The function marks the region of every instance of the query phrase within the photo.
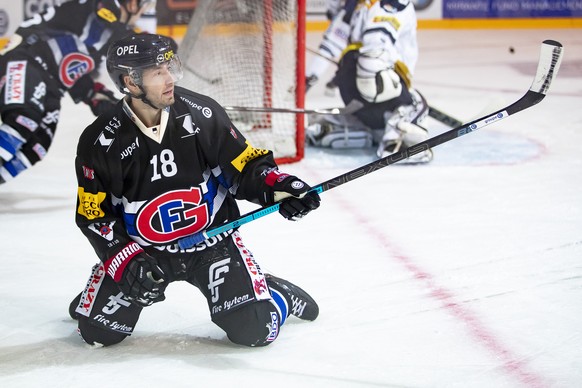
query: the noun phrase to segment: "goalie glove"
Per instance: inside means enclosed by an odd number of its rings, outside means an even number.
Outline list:
[[[280,201],[279,213],[285,218],[289,220],[296,221],[309,213],[309,212],[318,208],[320,204],[320,198],[317,192],[311,191],[311,187],[295,176],[280,172],[278,169],[272,169],[267,174],[265,180],[267,188],[265,191],[262,205],[271,205]]]
[[[120,252],[105,263],[105,270],[111,276],[127,299],[138,306],[145,307],[165,299],[164,290],[164,273],[157,263],[156,259],[145,253],[137,243],[131,243]]]

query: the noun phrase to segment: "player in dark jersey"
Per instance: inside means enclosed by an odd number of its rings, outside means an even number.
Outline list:
[[[241,216],[235,200],[246,200],[266,206],[280,201],[280,214],[294,221],[319,206],[320,198],[299,178],[279,171],[271,151],[254,148],[233,124],[223,108],[213,99],[174,85],[182,73],[180,62],[170,39],[158,35],[137,34],[116,42],[110,47],[107,57],[108,72],[120,91],[126,95],[112,111],[99,116],[80,136],[75,164],[78,181],[77,225],[89,240],[101,262],[94,266],[85,290],[72,303],[68,312],[78,321],[79,333],[87,343],[107,346],[120,342],[132,333],[143,307],[165,299],[164,292],[169,283],[182,280],[196,286],[206,298],[212,321],[220,327],[234,343],[250,346],[266,346],[276,339],[280,328],[290,314],[306,320],[315,320],[319,312],[316,302],[302,289],[285,280],[264,273],[236,230],[231,230],[185,250],[178,248],[177,239],[231,221]]]
[[[90,75],[98,67],[111,43],[133,31],[132,26],[153,1],[149,0],[72,0],[57,7],[51,7],[21,24],[0,56],[0,184],[10,180],[44,158],[52,142],[59,119],[62,99],[67,91],[76,103],[83,102],[88,104],[95,116],[111,107],[117,101],[113,93],[105,88],[101,83],[94,82]]]

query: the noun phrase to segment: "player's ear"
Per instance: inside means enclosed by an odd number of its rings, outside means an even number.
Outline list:
[[[130,75],[124,75],[123,77],[123,81],[125,85],[129,90],[133,94],[137,93],[141,90],[140,89],[133,79]]]

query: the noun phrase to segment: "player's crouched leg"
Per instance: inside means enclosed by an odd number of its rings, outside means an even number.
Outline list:
[[[93,268],[85,289],[79,296],[74,299],[69,308],[69,313],[73,318],[78,320],[78,331],[83,340],[90,345],[103,346],[110,346],[121,342],[132,333],[143,308],[128,301],[112,279],[106,275],[102,264],[97,264]],[[78,303],[74,309],[74,303]]]
[[[270,300],[264,300],[253,303],[250,303],[242,306],[237,309],[213,318],[213,322],[226,332],[229,339],[234,343],[241,345],[254,347],[270,345],[278,336],[281,320],[276,308]]]
[[[78,323],[78,331],[83,340],[89,345],[100,346],[110,346],[119,343],[129,336],[128,334],[123,334],[110,330],[100,328],[91,324],[89,318],[81,316]]]

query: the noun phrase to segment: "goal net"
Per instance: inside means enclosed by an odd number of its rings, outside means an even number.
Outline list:
[[[226,108],[231,120],[244,134],[254,147],[272,150],[278,163],[287,163],[297,161],[303,157],[304,137],[304,114],[274,112],[264,108],[291,109],[304,109],[305,82],[304,78],[305,44],[305,0],[198,0],[185,36],[179,47],[179,52],[184,68],[184,77],[179,83],[199,93],[210,96]]]

